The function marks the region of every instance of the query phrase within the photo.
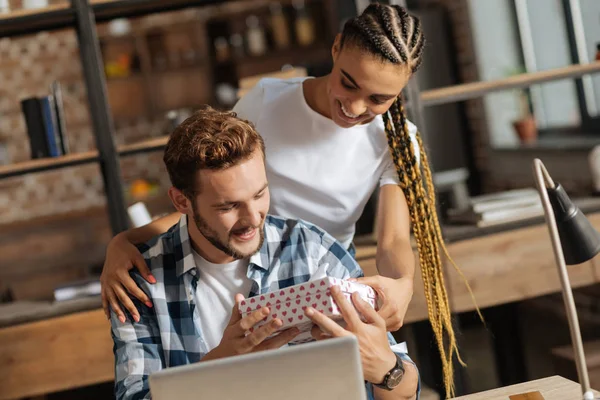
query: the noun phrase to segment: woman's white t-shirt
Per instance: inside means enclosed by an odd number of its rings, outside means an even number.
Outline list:
[[[304,96],[302,82],[308,78],[279,79],[267,78],[262,80],[236,104],[233,110],[242,118],[251,121],[264,139],[266,150],[266,167],[271,196],[270,213],[289,218],[303,219],[319,226],[339,240],[346,247],[350,247],[355,231],[355,224],[361,215],[367,202],[377,185],[398,184],[398,176],[389,151],[382,116],[377,117],[371,123],[342,129],[330,119],[319,114],[309,107]],[[409,129],[415,154],[419,154],[416,138],[416,127],[409,122]]]

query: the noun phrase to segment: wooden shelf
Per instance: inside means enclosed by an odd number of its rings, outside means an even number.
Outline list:
[[[55,5],[33,10],[17,10],[4,14],[0,14],[0,37],[8,37],[36,33],[40,31],[61,29],[75,26],[75,13],[68,2],[64,4]],[[197,7],[225,2],[225,0],[98,0],[90,0],[97,23],[117,18],[123,18],[141,16],[153,13],[171,11],[193,7]]]
[[[0,179],[3,179],[33,173],[54,170],[78,165],[91,163],[99,161],[99,155],[97,151],[90,151],[86,152],[81,152],[58,157],[51,157],[29,160],[4,166],[0,166]],[[125,156],[156,151],[163,150],[168,140],[168,136],[154,138],[142,141],[137,143],[119,146],[117,150],[120,156]]]
[[[19,18],[23,17],[34,16],[47,17],[47,14],[52,13],[58,11],[63,11],[69,9],[70,5],[67,3],[63,4],[59,4],[51,5],[41,8],[31,9],[19,9],[5,13],[0,13],[0,20],[10,20]]]
[[[30,160],[0,167],[0,179],[23,175],[29,173],[45,171],[89,163],[95,162],[99,159],[97,150],[72,154],[64,156]]]
[[[130,73],[130,75],[126,76],[122,76],[106,77],[106,80],[107,84],[112,82],[129,81],[141,80],[145,78],[144,77],[140,72],[132,72],[134,73]]]
[[[119,146],[117,150],[120,156],[126,156],[143,153],[162,150],[164,149],[169,138],[169,136],[164,136],[162,137],[154,138],[146,140],[136,143]]]
[[[572,78],[577,78],[587,74],[600,72],[600,62],[594,62],[587,64],[578,64],[550,70],[517,75],[503,79],[470,83],[429,90],[421,92],[421,101],[423,106],[429,106],[450,103],[467,100],[480,97],[488,93],[505,90],[520,88],[525,88],[540,83]]]

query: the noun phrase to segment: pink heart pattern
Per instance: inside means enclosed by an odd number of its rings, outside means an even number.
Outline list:
[[[377,296],[375,291],[366,285],[335,278],[328,277],[322,279],[281,289],[275,292],[263,293],[240,302],[239,312],[244,317],[262,307],[274,307],[273,311],[277,310],[252,328],[253,330],[276,318],[280,318],[283,323],[279,331],[295,326],[302,332],[290,343],[302,343],[313,340],[309,333],[313,323],[303,314],[306,308],[311,307],[338,322],[343,321],[339,309],[331,295],[330,289],[334,286],[339,286],[345,298],[351,302],[350,296],[354,292],[358,292],[364,300],[377,310]],[[250,329],[247,334],[251,333]]]

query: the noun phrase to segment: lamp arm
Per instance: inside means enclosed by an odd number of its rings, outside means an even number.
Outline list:
[[[554,213],[546,189],[556,187],[553,181],[541,160],[535,159],[533,163],[534,175],[538,191],[540,195],[551,240],[562,287],[562,293],[568,320],[570,331],[571,340],[575,354],[575,360],[579,381],[581,385],[584,400],[594,400],[594,395],[590,388],[589,379],[579,324],[571,286],[562,249]]]

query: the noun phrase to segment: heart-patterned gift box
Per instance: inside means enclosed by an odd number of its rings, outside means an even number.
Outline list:
[[[301,343],[313,340],[309,331],[313,324],[304,314],[305,308],[309,306],[338,322],[343,322],[342,316],[335,302],[331,296],[331,287],[339,286],[344,296],[351,302],[351,293],[358,292],[363,300],[370,304],[374,309],[378,309],[376,292],[370,287],[356,282],[330,277],[326,277],[255,296],[244,300],[239,305],[239,311],[243,317],[263,307],[270,307],[270,313],[268,317],[256,325],[253,330],[278,317],[283,323],[279,331],[293,327],[297,327],[301,333],[289,343]]]

